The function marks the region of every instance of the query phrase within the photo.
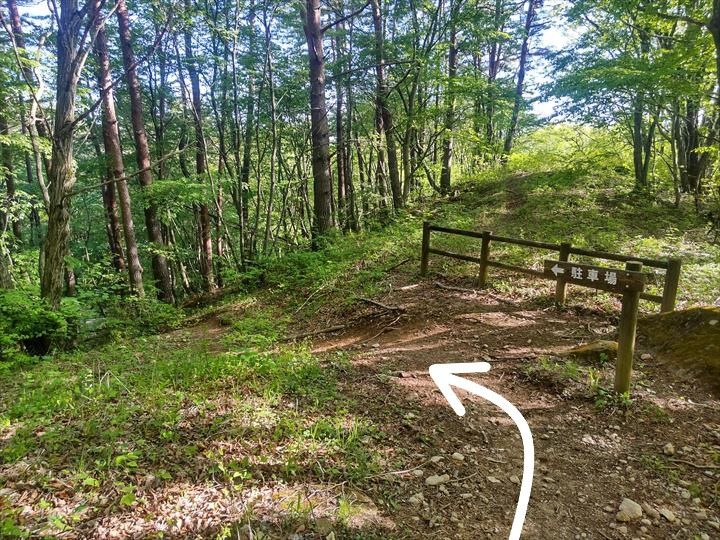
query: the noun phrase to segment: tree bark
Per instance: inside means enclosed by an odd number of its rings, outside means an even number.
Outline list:
[[[404,206],[403,192],[400,178],[397,148],[395,138],[394,119],[389,107],[389,96],[390,92],[385,72],[384,37],[382,12],[380,0],[371,0],[374,28],[377,86],[377,105],[382,119],[381,128],[384,133],[387,149],[387,163],[394,210],[398,210]]]
[[[112,174],[108,163],[104,153],[100,146],[99,137],[95,128],[93,126],[92,133],[93,146],[99,164],[103,164],[103,183],[101,187],[101,191],[106,221],[106,232],[108,240],[109,249],[112,256],[112,264],[114,269],[118,272],[124,272],[126,268],[125,258],[123,252],[121,240],[122,233],[118,215],[115,183],[112,179]]]
[[[312,234],[313,238],[313,247],[317,248],[319,239],[333,228],[332,203],[332,184],[330,168],[329,135],[325,90],[325,62],[323,44],[323,33],[321,18],[321,0],[307,0],[301,11],[308,50],[310,88],[312,161],[314,201]]]
[[[79,10],[77,0],[59,0],[59,21],[57,31],[57,53],[56,57],[57,77],[51,160],[48,172],[48,226],[41,261],[41,295],[54,310],[59,307],[63,291],[65,268],[65,258],[68,252],[70,209],[71,194],[76,181],[73,153],[73,137],[75,129],[75,103],[78,81],[84,65],[84,51],[80,50],[81,36],[85,35],[86,25],[92,23],[86,20],[87,14],[83,11]]]
[[[517,77],[513,109],[507,133],[505,138],[503,151],[504,159],[511,153],[518,122],[519,115],[523,100],[523,91],[529,53],[529,40],[531,36],[537,13],[537,9],[541,6],[542,0],[528,0],[528,7],[526,16]]]
[[[461,0],[455,0],[450,7],[450,34],[448,56],[448,82],[446,98],[446,110],[443,143],[443,152],[440,182],[440,187],[442,195],[449,195],[451,188],[451,181],[453,150],[453,132],[455,121],[456,93],[455,88],[455,80],[457,76],[458,48],[457,25],[456,20]]]
[[[149,189],[153,182],[149,147],[145,129],[140,81],[137,74],[135,57],[132,45],[132,38],[128,10],[125,0],[118,0],[116,12],[118,23],[121,48],[131,107],[131,118],[136,151],[136,160],[139,172],[138,177],[143,190]],[[166,257],[160,252],[165,246],[158,217],[156,204],[150,200],[146,202],[144,210],[145,223],[149,240],[157,248],[153,250],[152,257],[153,275],[159,298],[163,301],[170,303],[174,301],[174,295],[170,273]]]
[[[94,47],[98,65],[98,79],[102,102],[102,130],[104,147],[110,173],[109,178],[110,184],[105,191],[114,191],[113,184],[117,187],[126,249],[127,265],[130,287],[140,297],[144,297],[144,290],[142,278],[143,270],[139,258],[131,206],[131,199],[125,175],[118,124],[115,108],[106,33],[104,28],[96,27],[97,34]],[[99,20],[96,16],[96,26]]]
[[[195,132],[196,170],[198,180],[205,181],[207,172],[206,151],[202,120],[202,107],[199,74],[197,65],[193,50],[191,28],[186,28],[184,34],[185,54],[187,62],[187,68],[191,86],[191,102]],[[210,292],[216,288],[213,273],[213,252],[209,211],[208,205],[205,201],[199,204],[198,229],[200,244],[200,266],[204,289]],[[186,9],[190,10],[189,0],[185,0]]]

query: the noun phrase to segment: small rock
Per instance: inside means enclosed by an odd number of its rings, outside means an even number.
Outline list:
[[[372,343],[372,348],[376,348],[374,349],[380,348],[380,344],[378,343],[374,343],[373,345]]]
[[[619,533],[624,535],[627,534],[628,530],[626,526],[620,526],[616,529]]]
[[[616,516],[616,520],[620,522],[627,522],[641,518],[643,513],[641,505],[627,498],[624,498],[619,507],[619,511]]]
[[[716,319],[714,319],[709,321],[709,325],[713,326],[717,325],[720,321]]]
[[[673,523],[676,519],[676,518],[673,512],[665,507],[664,507],[659,509],[659,514],[669,522]]]
[[[412,474],[417,477],[423,477],[424,475],[424,471],[421,469],[415,469]]]
[[[464,455],[458,452],[456,452],[451,455],[452,459],[458,461],[462,461],[465,459]]]
[[[437,463],[441,461],[443,459],[442,456],[437,455],[432,457],[431,456],[430,461],[433,463]]]
[[[644,361],[648,361],[653,360],[653,356],[651,354],[647,353],[643,353],[641,356],[641,360]]]
[[[447,482],[451,479],[447,473],[442,475],[433,475],[426,478],[425,484],[429,486],[436,486]]]
[[[707,519],[707,513],[705,510],[701,510],[695,513],[695,515],[696,519],[701,520],[703,521]]]
[[[509,479],[511,483],[516,484],[520,484],[520,480],[518,476],[514,475],[511,475]]]
[[[144,489],[147,490],[153,489],[159,486],[161,482],[160,481],[157,477],[151,474],[147,474],[144,481]]]
[[[493,476],[489,476],[486,478],[488,482],[495,484],[498,484],[502,482],[497,478]]]
[[[418,492],[410,497],[408,500],[409,503],[415,505],[421,505],[424,500],[424,496],[422,492]]]
[[[675,449],[673,444],[669,442],[663,447],[663,453],[666,455],[671,456],[675,454]]]
[[[659,512],[653,507],[647,503],[642,503],[641,507],[644,512],[651,518],[654,519],[658,519],[660,516]]]
[[[474,496],[470,493],[463,493],[459,496],[463,499],[469,499],[473,497]]]
[[[335,533],[331,531],[326,537],[325,540],[336,540]]]
[[[645,526],[650,526],[652,523],[650,519],[644,518],[641,521],[641,523]]]

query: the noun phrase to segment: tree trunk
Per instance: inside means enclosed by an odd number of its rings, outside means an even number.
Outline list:
[[[240,171],[240,177],[237,188],[239,192],[237,202],[240,207],[239,217],[240,221],[240,233],[243,253],[248,244],[247,239],[247,230],[249,218],[249,183],[251,160],[252,138],[254,132],[255,110],[255,81],[253,65],[247,71],[248,80],[246,117],[243,138],[243,146],[242,163]],[[248,41],[248,56],[251,60],[256,53],[255,48],[255,34],[254,27],[256,15],[255,3],[252,1],[249,8],[248,25],[249,36]],[[233,63],[233,67],[236,76],[236,65]],[[236,107],[238,100],[235,94]],[[251,251],[250,257],[255,256]],[[235,121],[239,124],[239,118]]]
[[[79,77],[84,65],[84,58],[80,48],[80,36],[84,34],[86,13],[79,10],[77,0],[60,0],[59,24],[57,30],[57,44],[56,67],[57,78],[51,161],[48,173],[48,227],[44,244],[41,280],[41,294],[55,310],[59,307],[63,290],[65,267],[65,258],[68,253],[70,206],[71,193],[76,181],[73,154],[73,137],[75,129],[75,101]]]
[[[451,188],[451,181],[453,150],[453,132],[455,121],[456,96],[455,81],[457,75],[458,49],[457,26],[456,21],[460,0],[455,0],[450,7],[450,35],[448,55],[448,82],[446,98],[446,110],[443,143],[443,151],[440,182],[440,187],[442,195],[449,195]]]
[[[383,21],[380,0],[371,0],[374,26],[377,87],[377,105],[382,117],[382,130],[385,136],[387,151],[387,163],[394,210],[402,208],[404,204],[402,186],[400,178],[396,141],[395,140],[394,119],[388,105],[390,92],[385,71],[384,42]]]
[[[270,103],[271,137],[270,172],[270,177],[263,243],[263,253],[267,254],[267,251],[271,236],[271,223],[274,201],[277,171],[278,138],[277,125],[277,109],[273,62],[271,47],[271,29],[269,21],[267,19],[267,13],[263,13],[263,22],[265,30],[265,55]]]
[[[136,63],[133,49],[128,10],[125,0],[118,0],[116,12],[119,28],[120,43],[130,99],[131,111],[131,118],[136,151],[136,160],[139,172],[138,177],[143,189],[148,190],[153,182],[149,147],[144,122],[141,88],[136,69]],[[160,252],[164,246],[160,224],[157,215],[157,206],[151,201],[147,201],[144,210],[145,223],[149,241],[156,246],[152,254],[152,262],[153,274],[158,293],[158,297],[165,302],[173,302],[174,296],[170,274],[166,257]]]
[[[101,149],[98,135],[96,130],[93,126],[92,131],[92,137],[93,145],[98,162],[104,167],[103,172],[103,183],[101,191],[106,221],[106,232],[110,251],[112,255],[112,264],[114,269],[118,272],[124,272],[126,268],[125,258],[123,252],[121,240],[122,233],[118,216],[117,207],[115,183],[112,179],[112,174],[108,165],[105,155]]]
[[[29,116],[24,105],[22,109],[22,115],[23,133],[26,129],[30,136],[33,149],[35,170],[40,188],[43,193],[43,201],[47,207],[49,202],[43,167],[49,170],[49,163],[45,155],[40,151],[38,142],[39,134],[38,126],[41,126],[42,135],[47,136],[44,124],[34,117],[38,107],[31,96],[26,100],[29,105]],[[21,51],[25,51],[25,39],[16,0],[7,0],[8,11],[13,37],[16,45]],[[37,81],[30,65],[25,63],[22,70],[25,82],[34,85]],[[28,181],[32,182],[32,165],[29,153],[26,151],[26,161],[28,168]]]
[[[542,0],[528,0],[528,5],[520,56],[513,109],[507,133],[505,138],[503,152],[505,159],[511,153],[520,112],[523,100],[523,91],[526,72],[527,62],[529,54],[529,40],[532,34],[533,28],[537,13],[537,9],[541,4]]]
[[[13,234],[14,240],[18,242],[22,242],[22,233],[20,221],[20,216],[16,214],[13,208],[16,194],[15,177],[12,156],[12,150],[8,144],[0,144],[1,164],[3,169],[6,189],[6,199],[0,207],[0,232],[4,232],[8,224],[8,221]],[[7,118],[4,114],[0,114],[0,136],[9,136],[9,130]],[[1,210],[3,206],[7,210]]]
[[[193,50],[191,28],[186,28],[184,35],[185,52],[188,74],[191,85],[191,101],[195,132],[196,160],[196,173],[199,181],[205,181],[207,172],[206,152],[202,120],[202,108],[199,73]],[[213,275],[213,252],[209,211],[208,204],[202,201],[199,205],[199,225],[198,229],[201,252],[201,258],[200,263],[204,289],[209,292],[215,290],[215,283]],[[190,5],[188,0],[185,2],[186,9],[190,12]]]
[[[102,102],[102,130],[104,147],[110,173],[108,191],[112,190],[112,185],[116,184],[121,213],[127,257],[127,265],[130,287],[140,297],[144,296],[144,290],[142,278],[143,270],[140,263],[131,208],[131,200],[124,169],[118,123],[115,110],[114,100],[106,33],[104,28],[97,26],[96,30],[95,53],[98,64],[98,79]],[[96,16],[96,26],[100,22]]]
[[[341,73],[345,68],[342,33],[343,29],[341,27],[341,33],[333,40],[335,52],[335,70],[334,77],[336,100],[335,114],[336,142],[336,160],[337,210],[337,217],[338,225],[345,230],[347,230],[349,221],[346,207],[347,205],[346,200],[347,196],[346,189],[346,147],[344,121],[344,83]]]
[[[308,50],[310,86],[312,161],[314,199],[313,216],[313,247],[318,248],[318,240],[333,228],[332,203],[332,184],[330,168],[329,143],[329,134],[325,90],[325,65],[323,43],[323,32],[321,18],[321,0],[307,0],[301,11]]]

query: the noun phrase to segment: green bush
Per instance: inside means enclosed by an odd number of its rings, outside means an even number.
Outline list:
[[[149,297],[142,298],[132,297],[111,299],[104,307],[103,311],[106,317],[104,326],[106,330],[115,332],[124,335],[141,335],[154,334],[179,327],[185,315],[182,310],[174,306]]]
[[[79,305],[71,299],[66,299],[58,311],[54,311],[33,292],[21,289],[0,292],[0,361],[17,360],[26,354],[35,355],[44,355],[56,348],[62,348],[73,342],[77,337],[79,332],[80,310]]]

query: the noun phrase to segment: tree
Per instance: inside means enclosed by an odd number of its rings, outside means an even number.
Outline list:
[[[106,33],[99,16],[95,15],[95,22],[96,40],[94,46],[98,67],[98,81],[102,102],[102,131],[104,148],[108,163],[109,174],[106,182],[110,184],[107,188],[108,195],[116,187],[119,200],[127,257],[127,265],[130,287],[140,297],[144,296],[144,290],[142,278],[143,269],[140,263],[131,208],[131,200],[124,169],[118,123],[115,110],[113,86],[110,74],[110,62],[108,50]],[[113,211],[111,206],[108,211]]]
[[[81,7],[76,0],[59,0],[59,13],[55,13],[57,28],[57,78],[55,98],[55,109],[52,138],[52,150],[48,178],[49,201],[47,233],[44,244],[44,260],[41,276],[41,294],[54,309],[59,307],[62,294],[65,271],[65,258],[68,253],[68,243],[70,232],[70,203],[73,188],[76,182],[75,168],[73,160],[73,136],[77,126],[75,104],[78,83],[88,55],[88,41],[93,39],[91,29],[94,24],[94,15],[100,11],[91,7],[91,3],[99,0],[90,0]]]
[[[334,226],[332,212],[332,184],[330,166],[329,135],[325,89],[325,61],[323,41],[325,30],[322,25],[320,0],[307,0],[301,11],[308,52],[310,91],[312,158],[313,188],[314,197],[313,214],[313,240],[314,244]]]
[[[542,5],[542,0],[528,0],[528,5],[522,41],[515,93],[514,104],[508,129],[506,133],[503,150],[505,157],[511,153],[518,122],[519,115],[523,100],[523,91],[529,53],[529,41],[535,25],[538,10]]]
[[[385,71],[385,47],[383,17],[380,0],[371,0],[375,41],[375,53],[377,86],[378,132],[381,137],[384,133],[386,143],[390,185],[394,211],[402,208],[404,204],[400,178],[395,135],[395,128],[393,116],[389,106],[390,91]]]
[[[140,81],[137,75],[135,55],[133,49],[128,10],[125,0],[118,0],[116,8],[123,64],[127,81],[131,107],[131,116],[139,181],[144,190],[149,190],[153,182],[149,146],[145,129]],[[153,201],[149,199],[145,205],[144,212],[146,229],[149,241],[154,245],[152,252],[152,262],[153,274],[159,298],[167,302],[172,302],[174,297],[167,259],[162,252],[164,244],[157,212],[157,208]]]
[[[449,42],[447,62],[447,77],[446,106],[443,143],[443,151],[440,184],[441,192],[446,195],[451,191],[451,172],[453,152],[453,132],[455,121],[456,93],[456,82],[458,63],[458,39],[457,16],[463,0],[451,0],[449,8],[449,27]]]

